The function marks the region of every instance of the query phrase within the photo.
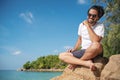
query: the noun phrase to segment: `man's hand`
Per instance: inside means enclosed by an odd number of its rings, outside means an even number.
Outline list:
[[[71,49],[67,50],[67,52],[72,52],[76,50],[74,49]]]
[[[84,22],[83,20],[83,24],[87,27],[90,27],[90,25],[88,21],[86,20]]]

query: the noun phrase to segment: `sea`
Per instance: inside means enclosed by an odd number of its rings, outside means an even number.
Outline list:
[[[62,72],[27,72],[23,71],[9,70],[0,70],[0,80],[49,80],[54,77],[58,76],[62,74]]]

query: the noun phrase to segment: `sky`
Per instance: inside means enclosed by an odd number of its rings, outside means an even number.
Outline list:
[[[3,69],[7,70],[9,69],[14,70],[22,67],[27,61],[31,61],[35,60],[41,56],[52,55],[57,55],[61,52],[63,52],[70,48],[74,47],[75,44],[78,36],[77,31],[78,31],[78,27],[81,22],[87,18],[87,11],[91,4],[90,0],[0,0],[0,70],[4,70]]]

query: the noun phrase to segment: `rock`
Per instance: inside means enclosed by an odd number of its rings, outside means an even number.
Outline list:
[[[120,80],[120,55],[114,55],[110,57],[109,61],[106,65],[101,73],[101,75],[100,80]]]
[[[18,71],[23,71],[27,70],[23,68],[19,68],[19,69],[16,70]]]
[[[100,74],[105,65],[108,61],[108,59],[107,58],[99,57],[101,56],[97,57],[93,60],[95,64],[95,65],[97,68],[97,70],[96,71],[92,71],[88,68],[83,66],[79,66],[76,68],[74,69],[76,70],[70,70],[67,66],[63,72],[63,74],[54,78],[50,79],[53,80],[100,80]]]

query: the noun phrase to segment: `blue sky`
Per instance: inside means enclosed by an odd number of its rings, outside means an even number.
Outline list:
[[[28,61],[32,61],[37,59],[38,57],[53,54],[58,54],[61,52],[66,51],[66,49],[71,48],[73,47],[76,41],[78,36],[77,33],[79,23],[86,19],[87,17],[87,11],[90,6],[91,6],[91,2],[88,0],[0,0],[0,69],[16,69],[22,67],[23,64]]]

